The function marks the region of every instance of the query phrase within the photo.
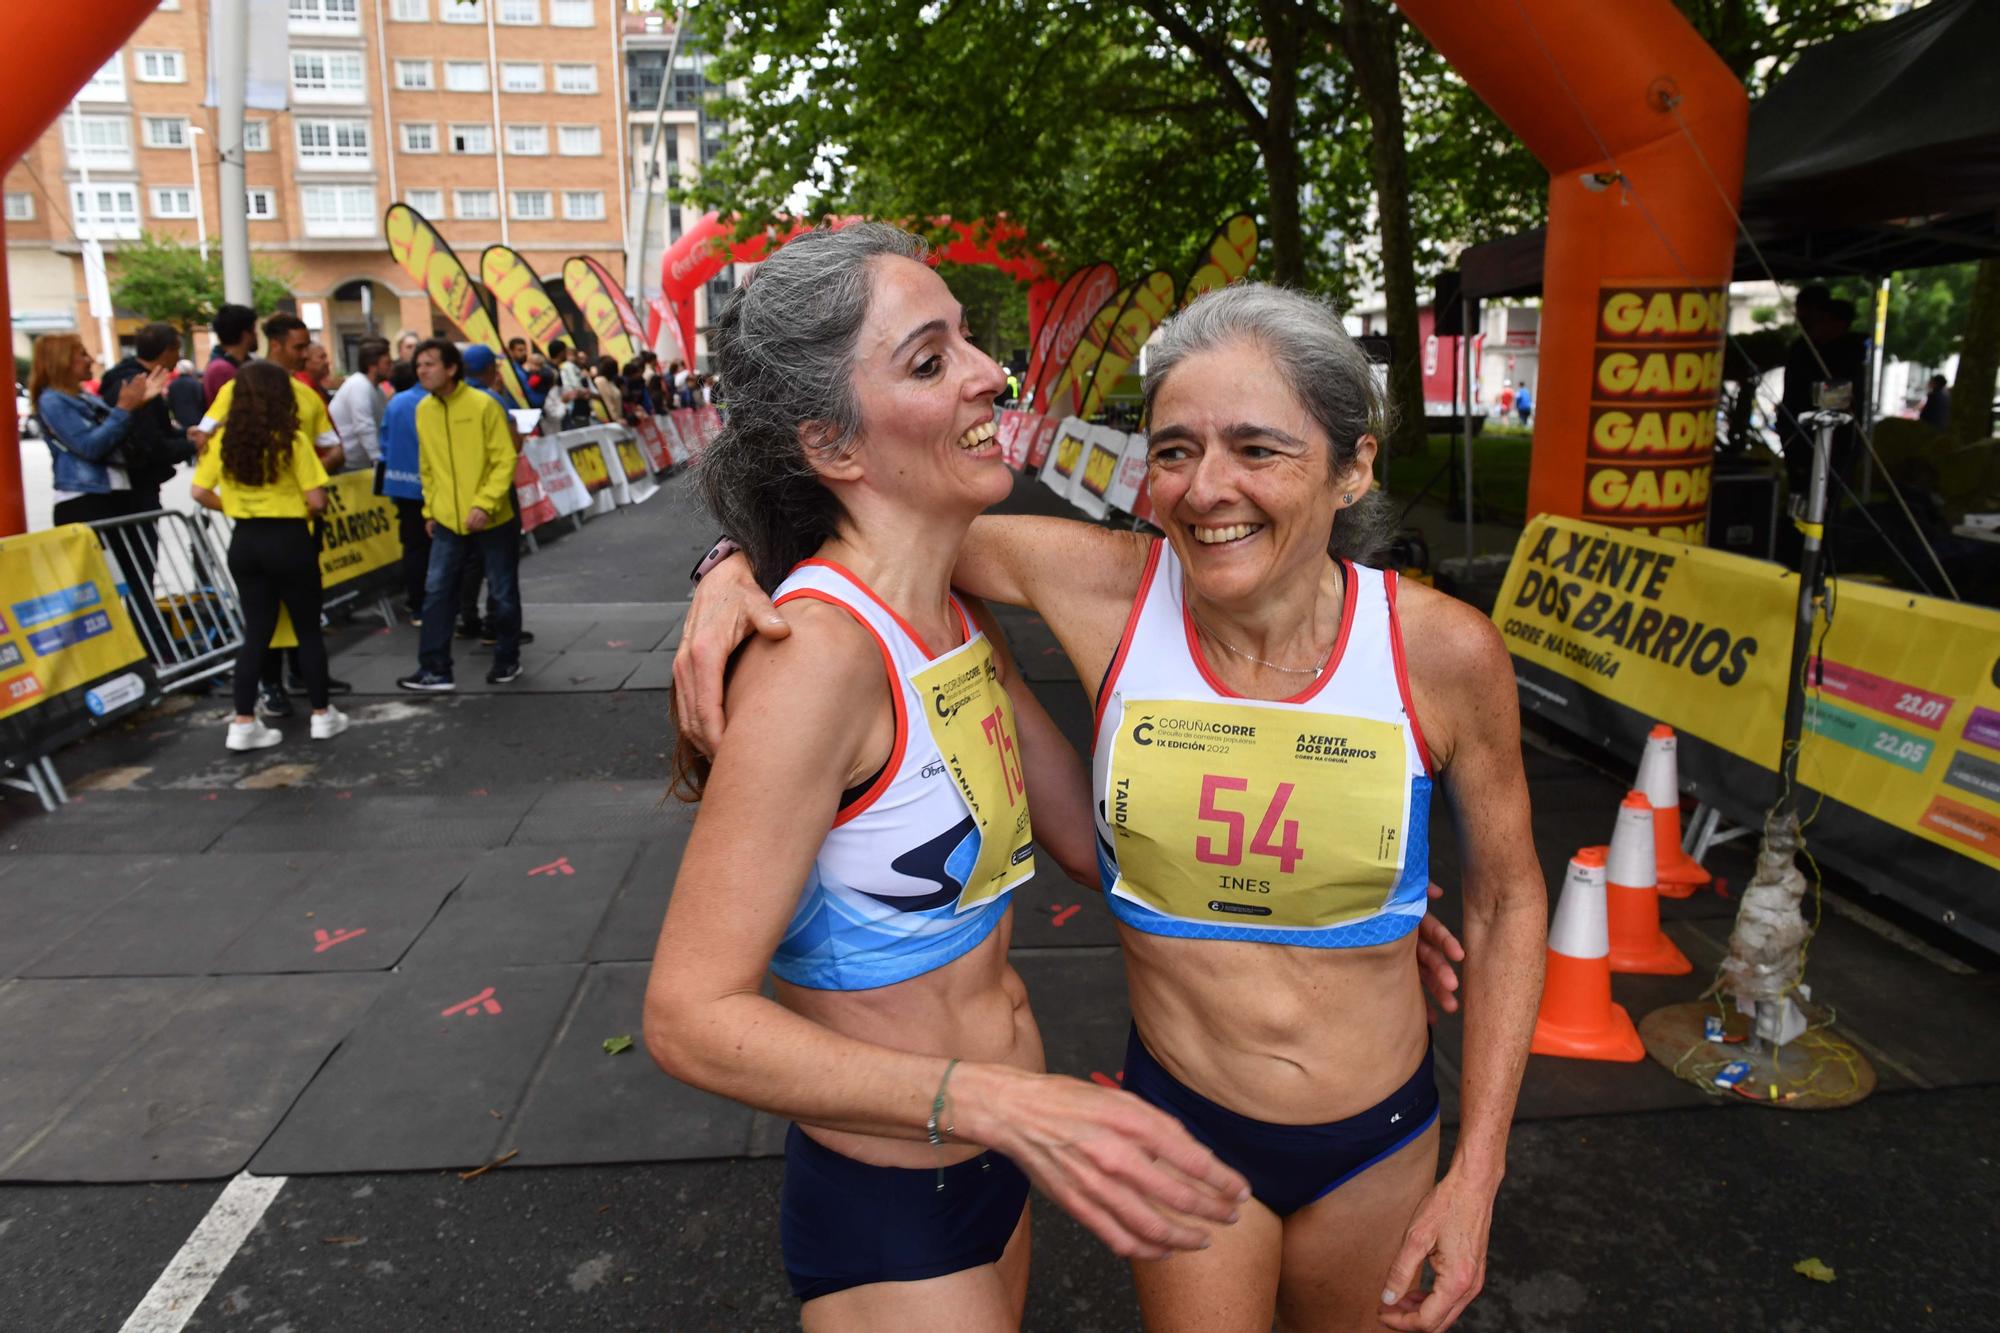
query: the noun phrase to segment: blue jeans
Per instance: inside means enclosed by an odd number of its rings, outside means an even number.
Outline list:
[[[421,626],[419,664],[424,670],[450,678],[453,672],[451,646],[462,568],[469,558],[483,559],[492,617],[488,627],[496,636],[494,667],[503,668],[518,664],[522,616],[518,583],[520,525],[517,517],[477,533],[459,534],[438,523],[433,534]]]

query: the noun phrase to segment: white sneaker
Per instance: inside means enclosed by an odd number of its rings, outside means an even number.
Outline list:
[[[232,751],[247,751],[271,747],[280,744],[283,739],[282,733],[276,729],[265,725],[260,719],[246,723],[230,722],[226,742],[227,748]]]
[[[311,739],[316,740],[325,740],[333,738],[347,729],[350,723],[349,716],[330,705],[324,714],[315,713],[311,718]]]

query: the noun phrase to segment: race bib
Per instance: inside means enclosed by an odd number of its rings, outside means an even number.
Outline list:
[[[1161,913],[1189,921],[1250,926],[1325,927],[1373,914],[1385,905],[1400,876],[1404,858],[1408,755],[1401,725],[1392,722],[1218,702],[1127,700],[1113,749],[1105,815],[1113,831],[1120,874],[1114,890]]]
[[[950,777],[979,830],[980,848],[955,908],[961,913],[988,902],[1033,873],[1032,831],[1014,716],[998,675],[990,643],[982,636],[978,636],[910,678],[924,702],[924,716]]]

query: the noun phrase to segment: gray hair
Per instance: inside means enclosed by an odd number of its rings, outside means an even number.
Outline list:
[[[928,247],[921,238],[887,224],[866,222],[803,233],[773,252],[729,298],[708,331],[715,367],[727,393],[728,419],[697,467],[702,494],[722,529],[743,545],[759,581],[768,591],[835,534],[842,514],[838,502],[813,469],[808,453],[832,460],[851,450],[862,422],[852,382],[859,335],[869,312],[875,261],[885,258],[927,259]]]
[[[1364,354],[1329,304],[1302,293],[1264,283],[1239,283],[1205,293],[1167,322],[1148,351],[1142,398],[1148,423],[1161,385],[1186,358],[1239,341],[1255,342],[1268,356],[1272,367],[1330,441],[1330,477],[1336,478],[1353,464],[1361,437],[1373,436],[1381,449],[1389,434],[1390,407]],[[1378,486],[1338,513],[1329,544],[1329,554],[1366,563],[1378,557],[1391,535],[1387,500]]]

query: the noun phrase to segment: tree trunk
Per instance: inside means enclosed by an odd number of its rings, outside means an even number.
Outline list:
[[[1387,328],[1391,351],[1388,379],[1390,408],[1395,423],[1386,444],[1392,454],[1420,453],[1426,443],[1415,269],[1415,247],[1410,219],[1410,189],[1397,50],[1402,19],[1379,0],[1351,0],[1341,8],[1340,37],[1370,122],[1370,168],[1377,196]]]
[[[1992,406],[1996,384],[1996,371],[2000,371],[2000,259],[1988,258],[1979,262],[1968,306],[1960,350],[1960,360],[1952,390],[1947,431],[1953,442],[1963,445],[1989,438],[1992,433]]]
[[[1297,135],[1298,76],[1301,50],[1301,33],[1296,25],[1287,22],[1283,6],[1263,6],[1270,74],[1261,142],[1268,182],[1268,218],[1273,266],[1272,281],[1288,287],[1304,287],[1306,278],[1300,203],[1302,168]]]

